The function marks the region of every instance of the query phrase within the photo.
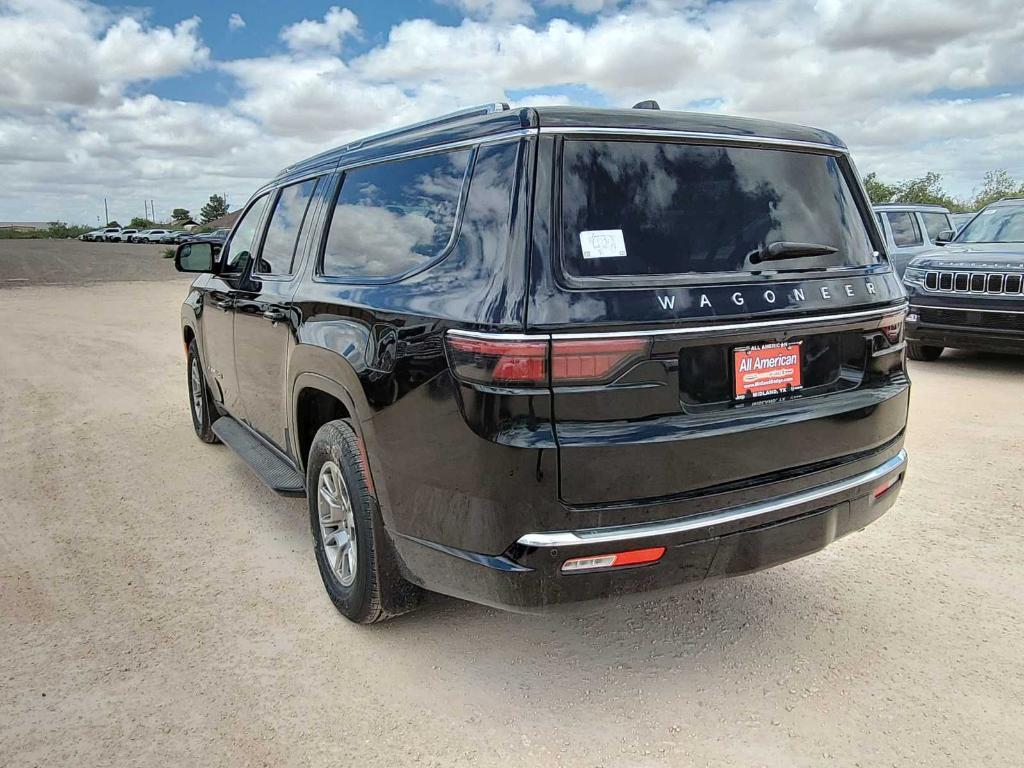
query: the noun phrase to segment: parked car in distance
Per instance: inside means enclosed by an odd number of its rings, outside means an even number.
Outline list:
[[[139,232],[135,235],[135,242],[142,243],[159,243],[163,237],[171,231],[166,229],[150,229]]]
[[[107,237],[108,241],[113,242],[132,242],[134,236],[138,233],[138,229],[130,228],[126,228]]]
[[[253,195],[223,246],[196,239],[176,248],[176,268],[198,274],[181,308],[189,404],[197,437],[227,443],[277,492],[307,497],[317,564],[330,599],[352,621],[368,623],[410,610],[424,589],[523,612],[754,571],[809,554],[871,523],[893,505],[908,463],[903,446],[910,387],[904,364],[905,293],[889,263],[846,145],[827,131],[759,120],[659,111],[494,105],[465,111],[353,143],[291,166]]]
[[[122,230],[118,227],[107,227],[88,232],[80,236],[80,239],[87,241],[105,241]]]
[[[947,240],[952,238],[956,231],[950,217],[950,212],[943,206],[919,204],[882,204],[874,206],[877,219],[885,237],[887,250],[894,267],[901,277],[907,264],[912,257],[929,250],[940,244],[939,235],[944,232],[948,233]]]
[[[215,242],[222,243],[225,241],[230,230],[226,229],[219,229],[208,232],[198,233],[191,234],[187,241],[198,242]]]
[[[976,212],[965,212],[963,213],[952,213],[950,216],[954,229],[958,232],[976,215]]]
[[[160,238],[159,242],[163,244],[178,244],[188,237],[190,233],[184,230],[172,230],[167,232],[164,236]]]
[[[908,355],[914,360],[937,361],[945,347],[1024,354],[1024,198],[1007,198],[986,206],[963,228],[952,242],[943,248],[914,258],[903,274],[911,304],[907,322]]]

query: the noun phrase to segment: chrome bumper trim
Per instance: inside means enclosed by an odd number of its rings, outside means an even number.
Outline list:
[[[846,479],[790,495],[778,497],[754,504],[727,509],[698,516],[631,525],[577,530],[526,534],[518,539],[518,545],[533,547],[561,547],[588,544],[611,544],[656,536],[671,535],[762,516],[788,508],[815,502],[833,495],[845,492],[862,485],[879,481],[894,473],[905,469],[909,457],[905,448],[891,459],[873,469]]]

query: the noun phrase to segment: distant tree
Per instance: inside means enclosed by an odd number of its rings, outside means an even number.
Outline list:
[[[142,217],[133,217],[129,224],[129,228],[140,229],[150,229],[155,227],[154,222]]]
[[[942,178],[940,174],[933,172],[927,172],[924,176],[902,181],[897,186],[896,202],[940,205],[955,211],[963,210],[963,203],[949,195],[942,187]]]
[[[881,182],[875,173],[868,174],[864,179],[864,184],[872,204],[895,202],[900,203],[912,203],[941,205],[953,211],[965,211],[967,203],[952,196],[943,189],[941,175],[934,172],[927,172],[923,176],[904,180],[894,183]]]
[[[984,177],[982,189],[976,193],[972,203],[972,210],[977,210],[1004,197],[1024,196],[1024,183],[1017,183],[1004,168],[987,172]]]
[[[228,205],[224,197],[215,194],[210,196],[209,202],[204,205],[201,210],[202,223],[207,223],[216,219],[228,213]]]
[[[106,227],[116,227],[120,228],[122,226],[115,220],[113,220],[108,222],[105,226]]]
[[[65,222],[58,221],[50,222],[46,232],[46,236],[52,238],[68,238],[77,237],[86,232],[91,231],[92,227],[81,225],[70,225]]]
[[[876,173],[872,172],[862,179],[870,200],[873,204],[877,204],[890,202],[895,197],[897,190],[895,185],[887,184],[879,180]]]
[[[180,208],[173,208],[171,215],[173,221],[179,221],[191,219],[191,215],[188,209]]]

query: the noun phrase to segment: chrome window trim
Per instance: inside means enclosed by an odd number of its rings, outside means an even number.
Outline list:
[[[686,518],[622,526],[542,533],[530,533],[518,538],[518,545],[533,547],[558,547],[600,544],[613,544],[644,538],[682,533],[763,516],[768,514],[818,501],[853,489],[859,486],[872,483],[905,469],[908,458],[906,450],[902,449],[897,455],[873,469],[846,479],[800,492],[752,504]]]
[[[849,155],[849,148],[824,143],[792,139],[786,139],[754,135],[744,136],[706,132],[682,131],[667,129],[656,129],[574,126],[544,126],[539,129],[540,135],[601,135],[644,138],[675,138],[735,145],[753,144],[798,149],[807,149],[839,155]]]
[[[495,333],[456,329],[449,329],[447,334],[479,339],[507,341],[551,340],[575,340],[617,338],[645,336],[672,336],[729,331],[757,330],[763,328],[772,328],[820,324],[836,321],[854,320],[898,314],[907,310],[908,303],[904,301],[898,304],[863,311],[774,320],[752,321],[630,331],[565,333],[555,332],[530,334],[512,333]]]

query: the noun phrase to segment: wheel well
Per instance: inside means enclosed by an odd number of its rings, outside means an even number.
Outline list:
[[[195,337],[195,334],[193,330],[190,326],[186,325],[183,330],[184,342],[186,349]]]
[[[350,413],[343,403],[336,397],[323,391],[313,388],[304,388],[298,395],[296,414],[296,429],[302,466],[306,466],[307,459],[312,442],[317,432],[322,425],[330,421],[350,417]]]

